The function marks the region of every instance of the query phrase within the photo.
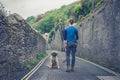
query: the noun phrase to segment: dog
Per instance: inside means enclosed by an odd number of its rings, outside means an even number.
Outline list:
[[[50,68],[59,69],[60,68],[59,63],[59,61],[57,55],[59,55],[55,52],[52,52],[50,57],[50,61],[48,67]]]

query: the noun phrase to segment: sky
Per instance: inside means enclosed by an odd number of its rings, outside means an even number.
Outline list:
[[[7,11],[11,11],[11,13],[17,13],[23,17],[25,19],[30,16],[37,16],[37,15],[45,13],[47,11],[48,11],[60,8],[62,5],[67,5],[74,2],[74,1],[78,1],[76,0],[0,0],[0,1],[4,6]]]

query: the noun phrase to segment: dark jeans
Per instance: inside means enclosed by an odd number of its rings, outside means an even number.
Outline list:
[[[67,66],[70,66],[70,53],[72,57],[71,66],[74,66],[75,64],[75,59],[76,47],[77,46],[75,42],[73,43],[74,42],[70,43],[72,42],[67,42],[66,51],[66,58]]]

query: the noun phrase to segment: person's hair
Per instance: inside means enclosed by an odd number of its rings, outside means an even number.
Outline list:
[[[69,23],[72,25],[74,22],[74,20],[73,19],[69,19]]]

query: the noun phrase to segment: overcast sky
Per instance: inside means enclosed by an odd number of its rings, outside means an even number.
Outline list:
[[[33,16],[31,15],[36,16],[38,16],[36,15],[41,14],[47,11],[60,8],[62,5],[67,5],[75,1],[78,1],[76,0],[0,0],[5,7],[6,10],[11,11],[11,13],[17,13],[23,17],[23,18],[27,18],[29,16]]]

